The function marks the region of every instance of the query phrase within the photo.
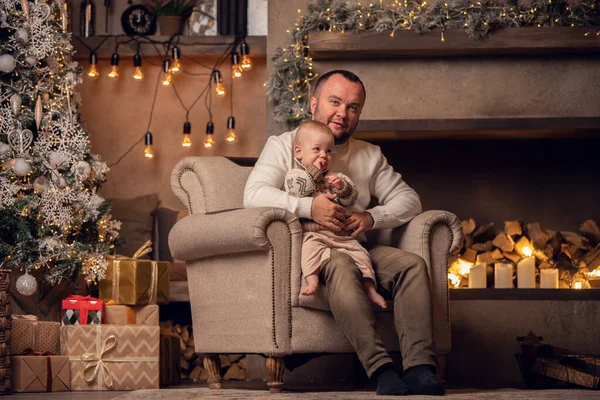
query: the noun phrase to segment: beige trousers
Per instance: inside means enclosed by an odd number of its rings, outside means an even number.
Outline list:
[[[433,317],[430,285],[426,263],[421,257],[392,247],[376,246],[369,249],[378,285],[378,291],[384,298],[393,300],[394,324],[400,343],[404,369],[421,364],[436,365],[436,357],[433,336]],[[330,259],[322,268],[320,278],[328,290],[330,307],[336,321],[354,348],[368,375],[372,375],[379,366],[392,361],[378,334],[374,329],[375,319],[373,308],[363,289],[362,276],[350,256],[332,249]]]

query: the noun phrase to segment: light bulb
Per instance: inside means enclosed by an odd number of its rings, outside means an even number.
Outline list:
[[[242,57],[241,67],[243,71],[248,71],[252,69],[253,65],[251,58],[247,55],[246,55]]]
[[[227,123],[228,133],[226,137],[226,140],[228,144],[233,144],[236,142],[237,138],[235,131],[235,118],[231,115],[228,119]]]
[[[117,78],[119,77],[118,66],[116,65],[112,65],[111,70],[108,75],[108,77],[113,78]]]
[[[220,82],[218,82],[216,88],[216,92],[217,96],[221,97],[225,96],[225,89],[224,85]]]
[[[253,65],[251,58],[249,57],[250,51],[249,47],[246,41],[245,40],[241,43],[240,48],[240,50],[242,57],[241,67],[243,71],[248,71],[252,69]]]
[[[172,81],[172,77],[171,72],[170,63],[168,59],[163,60],[163,67],[164,77],[162,83],[165,87],[170,85]]]
[[[142,61],[141,57],[139,53],[138,53],[134,55],[133,60],[133,64],[135,68],[135,70],[132,76],[135,80],[142,80],[143,78],[143,73],[141,69]]]
[[[214,129],[214,125],[212,121],[207,122],[206,131],[206,137],[203,144],[205,148],[212,148],[215,142],[214,143],[213,135]]]
[[[147,158],[153,158],[152,144],[153,140],[152,135],[149,131],[145,135],[145,143],[144,156]]]
[[[89,69],[88,72],[88,77],[91,79],[97,79],[99,75],[99,73],[97,69],[95,64],[91,64]]]
[[[138,80],[142,80],[143,78],[143,73],[141,69],[141,67],[135,67],[135,70],[133,75],[131,76],[135,79]]]
[[[188,120],[184,123],[183,134],[184,132],[184,137],[182,141],[182,146],[185,147],[191,147],[192,143],[190,136],[191,132],[191,124]]]
[[[174,73],[176,73],[180,71],[181,69],[181,63],[179,59],[175,59],[172,64],[171,68],[171,72]]]
[[[234,64],[236,65],[232,65],[232,77],[235,78],[240,78],[242,75],[243,70],[240,64]]]

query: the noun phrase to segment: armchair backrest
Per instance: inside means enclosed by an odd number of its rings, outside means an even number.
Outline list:
[[[224,157],[187,157],[179,162],[175,167],[171,175],[171,188],[176,195],[188,209],[189,214],[202,214],[234,209],[243,208],[243,194],[245,185],[252,168],[238,165]]]

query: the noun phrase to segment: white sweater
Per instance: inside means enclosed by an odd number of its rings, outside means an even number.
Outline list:
[[[420,200],[416,192],[403,181],[400,174],[394,171],[383,155],[379,147],[363,141],[350,138],[345,144],[335,146],[333,160],[330,170],[347,175],[356,184],[358,193],[358,201],[347,210],[359,212],[368,211],[374,218],[374,229],[391,228],[405,224],[422,211]],[[261,154],[246,183],[244,194],[244,204],[245,208],[258,207],[275,207],[282,208],[294,213],[297,217],[311,219],[312,197],[297,198],[286,193],[284,187],[286,173],[296,167],[293,152],[293,141],[297,130],[295,130],[269,138]],[[367,209],[372,196],[377,198],[380,205]]]

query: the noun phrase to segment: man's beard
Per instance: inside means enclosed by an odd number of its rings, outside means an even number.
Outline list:
[[[346,143],[352,135],[355,129],[347,126],[345,130],[337,134],[338,135],[334,134],[334,145],[340,145]],[[330,122],[327,117],[321,117],[319,114],[319,108],[317,103],[314,115],[315,120],[324,124],[328,126],[329,122]]]

